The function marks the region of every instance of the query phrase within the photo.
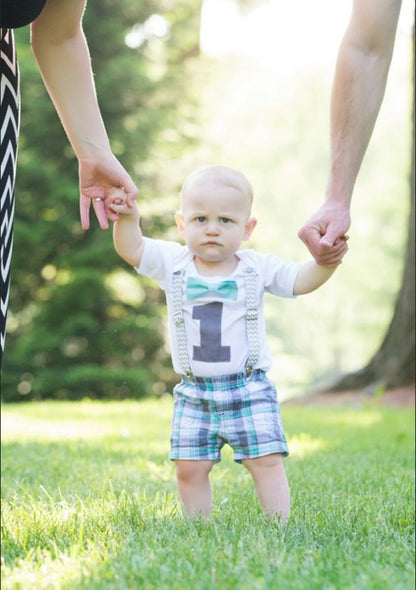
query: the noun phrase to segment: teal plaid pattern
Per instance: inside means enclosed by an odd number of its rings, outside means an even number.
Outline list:
[[[171,445],[170,459],[205,460],[221,461],[221,448],[228,443],[234,449],[234,460],[239,463],[246,459],[258,457],[273,453],[281,453],[286,457],[289,453],[280,414],[280,409],[275,388],[262,370],[255,370],[248,379],[244,373],[213,378],[195,377],[195,382],[184,379],[174,388],[174,412],[172,422]]]

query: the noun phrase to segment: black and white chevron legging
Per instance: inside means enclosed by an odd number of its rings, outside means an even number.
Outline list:
[[[19,74],[12,29],[0,29],[0,65],[1,69],[0,94],[1,103],[0,118],[0,153],[1,175],[0,181],[1,211],[0,221],[1,235],[1,280],[0,303],[1,307],[0,314],[0,355],[0,368],[4,350],[6,321],[9,296],[13,238],[14,200],[14,194],[20,111]]]

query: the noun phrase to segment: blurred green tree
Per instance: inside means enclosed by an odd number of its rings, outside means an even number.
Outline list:
[[[81,230],[78,215],[78,184],[76,160],[41,80],[30,50],[29,29],[16,30],[21,75],[22,113],[16,194],[15,235],[9,327],[2,379],[2,400],[60,397],[139,397],[163,388],[159,381],[169,383],[173,378],[169,358],[163,347],[163,296],[151,283],[141,282],[140,287],[131,277],[131,272],[114,253],[110,232],[102,232],[94,221],[88,233]],[[88,3],[83,27],[88,39],[101,109],[114,152],[139,185],[144,199],[154,200],[159,191],[158,174],[164,159],[178,158],[182,150],[193,142],[192,125],[197,104],[193,94],[193,61],[199,50],[199,27],[200,1],[164,1],[103,0]],[[157,230],[159,236],[167,226],[168,206],[145,221],[147,231]]]

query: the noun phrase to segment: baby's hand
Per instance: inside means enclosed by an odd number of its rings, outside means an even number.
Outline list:
[[[114,213],[118,214],[127,215],[132,214],[133,208],[127,204],[126,193],[121,189],[112,189],[109,193],[106,198],[106,204]]]
[[[348,246],[347,242],[349,238],[348,234],[338,238],[328,251],[327,256],[328,257],[326,262],[323,266],[331,267],[335,267],[341,264],[343,258],[348,251]]]

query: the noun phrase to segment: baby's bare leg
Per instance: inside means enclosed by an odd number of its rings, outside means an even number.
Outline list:
[[[269,516],[279,518],[283,524],[288,520],[290,513],[290,494],[289,487],[283,463],[283,456],[280,454],[271,454],[257,458],[244,460],[243,464],[251,473],[260,502],[264,512]]]
[[[185,511],[188,515],[193,517],[197,516],[208,517],[211,515],[212,503],[212,496],[209,478],[209,474],[215,463],[214,461],[200,460],[176,460],[176,473],[179,495]]]

